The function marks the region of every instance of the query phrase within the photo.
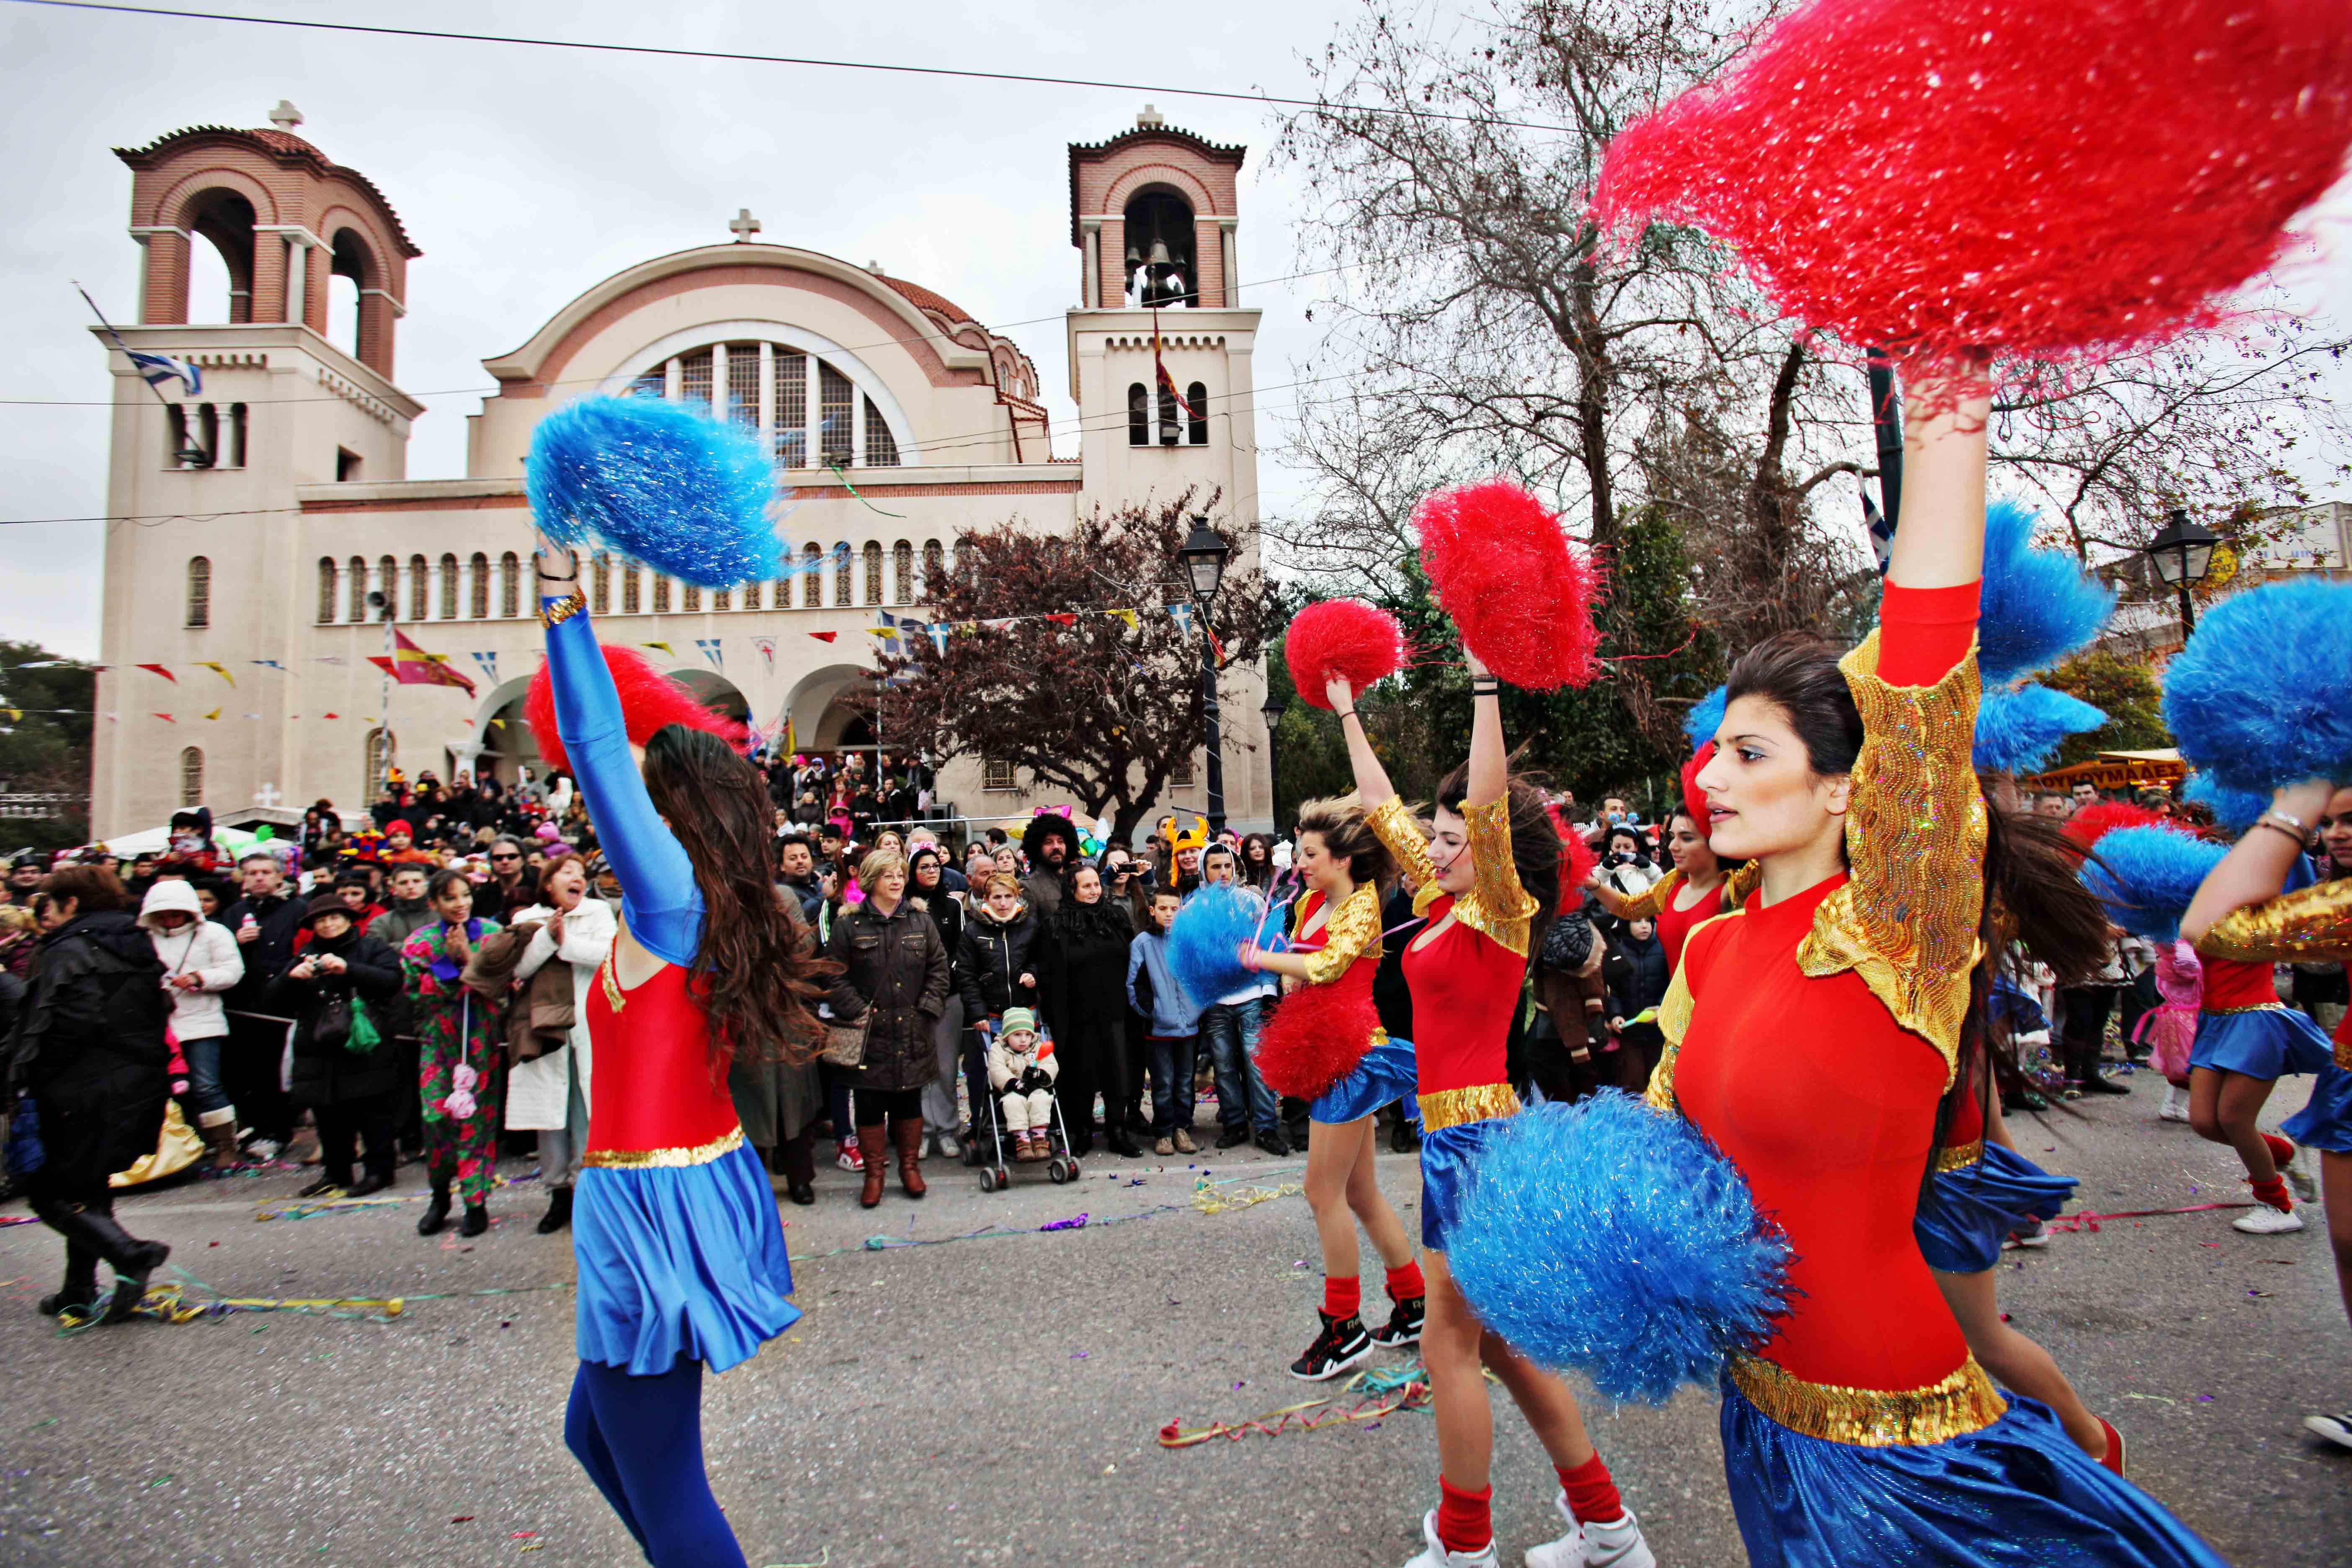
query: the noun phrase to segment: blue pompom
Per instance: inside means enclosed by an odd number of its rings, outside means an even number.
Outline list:
[[[1997,688],[1985,691],[1979,704],[1975,731],[1973,763],[1979,770],[2028,773],[2039,772],[2068,736],[2098,729],[2105,722],[2105,711],[2071,695],[2030,682],[2017,689]]]
[[[2208,612],[2165,672],[2163,714],[2185,761],[2233,789],[2267,795],[2278,787],[2313,778],[2352,779],[2352,584],[2307,581],[2270,584],[2232,596]]]
[[[2129,932],[2150,940],[2168,942],[2179,937],[2179,922],[2202,882],[2227,852],[2226,847],[2171,828],[2145,826],[2115,828],[2097,838],[2094,858],[2084,860],[2080,875],[2084,885],[2106,905],[2110,919]]]
[[[2032,543],[2036,514],[2016,502],[2001,500],[1988,506],[1979,636],[1979,665],[1986,687],[2007,684],[2053,665],[2094,640],[2114,607],[2116,593],[2088,575],[2074,554],[2063,550],[2037,550]]]
[[[1685,717],[1684,727],[1694,752],[1713,741],[1725,715],[1727,700],[1727,685],[1718,685],[1697,702]]]
[[[1169,962],[1188,997],[1203,1007],[1255,982],[1258,977],[1242,967],[1237,959],[1238,946],[1254,938],[1270,951],[1284,947],[1279,916],[1267,916],[1265,903],[1256,893],[1233,883],[1204,885],[1190,895],[1177,914],[1169,933]]]
[[[596,396],[578,400],[549,415],[536,426],[525,473],[529,499],[540,528],[561,544],[593,543],[696,585],[716,589],[782,576],[785,552],[772,514],[778,500],[773,466],[752,428],[683,404],[656,398]]]
[[[1758,1213],[1743,1174],[1682,1116],[1658,1114],[1622,1091],[1608,1090],[1577,1102],[1539,1104],[1501,1124],[1478,1154],[1447,1249],[1447,1265],[1482,1321],[1540,1364],[1582,1371],[1608,1398],[1663,1405],[1685,1383],[1713,1391],[1725,1356],[1761,1344],[1787,1303],[1790,1247]]]
[[[2180,792],[2184,801],[2204,804],[2213,814],[2218,824],[2233,833],[2244,833],[2270,806],[2272,796],[2268,792],[2234,788],[2210,771],[2195,773]]]

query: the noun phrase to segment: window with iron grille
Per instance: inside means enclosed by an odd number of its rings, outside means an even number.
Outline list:
[[[183,808],[193,808],[203,805],[205,777],[205,758],[200,748],[190,746],[182,751],[180,762],[180,804]]]
[[[409,586],[408,618],[415,622],[426,618],[429,589],[428,565],[425,555],[415,554],[410,558],[408,569]]]
[[[667,363],[654,366],[639,374],[631,384],[630,391],[632,395],[662,398],[667,396]]]
[[[819,547],[812,542],[803,550],[800,603],[803,607],[812,608],[820,607],[824,601],[824,584],[823,554]]]
[[[1014,764],[1011,762],[990,759],[983,762],[983,790],[1012,792],[1017,788]]]
[[[898,466],[899,460],[894,438],[876,405],[868,398],[864,400],[865,467]]]
[[[702,590],[697,585],[685,583],[682,586],[682,601],[680,606],[682,613],[698,613],[702,607]]]
[[[206,627],[209,624],[209,604],[211,575],[211,565],[206,556],[191,557],[187,569],[185,625],[190,627]]]
[[[397,616],[399,602],[399,584],[397,564],[394,557],[386,555],[380,558],[377,572],[378,591],[383,595],[384,603],[381,609],[388,616]]]
[[[1170,783],[1171,787],[1182,788],[1192,786],[1195,779],[1195,763],[1192,756],[1188,754],[1173,762],[1171,768]]]
[[[711,351],[707,347],[679,357],[681,371],[681,399],[690,404],[699,404],[707,407],[711,400],[713,366]]]
[[[591,564],[592,612],[600,616],[610,613],[611,566],[608,559],[599,556]]]
[[[854,461],[854,434],[851,422],[854,412],[853,384],[846,376],[831,365],[819,361],[820,405],[819,459],[822,464],[847,467]]]
[[[756,429],[761,423],[760,345],[754,342],[727,345],[727,415],[732,420]]]
[[[910,542],[901,540],[895,544],[892,551],[893,589],[893,603],[902,605],[913,604],[913,551]]]
[[[440,560],[439,611],[440,618],[456,618],[458,595],[458,563],[454,553],[445,553]]]
[[[856,603],[854,577],[855,557],[850,545],[845,541],[835,546],[835,589],[833,602],[835,606],[847,606]]]
[[[883,551],[878,542],[868,541],[863,550],[864,605],[878,605],[884,603],[883,585]]]
[[[500,564],[500,615],[504,617],[516,617],[520,613],[520,563],[517,553],[510,552],[502,554]],[[599,603],[594,606],[598,613],[603,613],[606,607],[602,593],[603,563],[598,563],[600,591]]]
[[[944,559],[943,551],[939,540],[926,541],[923,549],[923,592],[927,600],[935,597],[944,586],[943,564]]]
[[[804,355],[778,347],[773,358],[774,398],[773,453],[778,463],[788,468],[807,467],[808,361]]]
[[[469,566],[471,580],[468,600],[468,616],[478,619],[488,619],[489,612],[489,578],[488,561],[486,554],[478,552],[471,556]]]
[[[354,555],[348,561],[348,620],[355,624],[368,619],[368,572],[365,558]]]
[[[671,580],[661,574],[653,574],[652,578],[652,611],[656,614],[667,613],[671,607]]]
[[[316,618],[319,624],[331,624],[334,621],[337,602],[338,565],[332,557],[321,557],[318,563],[318,596]]]
[[[641,595],[639,572],[635,565],[625,563],[622,567],[622,614],[641,614]]]

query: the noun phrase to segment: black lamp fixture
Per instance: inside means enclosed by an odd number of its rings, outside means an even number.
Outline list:
[[[1265,693],[1260,710],[1265,725],[1269,778],[1269,798],[1274,822],[1274,830],[1277,837],[1281,835],[1282,824],[1279,802],[1278,742],[1279,725],[1287,707],[1286,700],[1276,691],[1271,678],[1271,658],[1269,655],[1266,672]]]
[[[1229,544],[1209,526],[1206,516],[1195,517],[1194,524],[1180,552],[1196,601],[1204,605],[1216,595],[1224,567],[1231,552]]]
[[[2192,521],[2183,509],[2169,510],[2163,526],[2143,548],[2161,582],[2177,590],[2184,637],[2194,630],[2194,612],[2189,592],[2209,574],[2214,548],[2221,542],[2220,536]]]

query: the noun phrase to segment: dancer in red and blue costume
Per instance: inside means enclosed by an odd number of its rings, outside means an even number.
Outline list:
[[[1970,762],[1979,684],[1972,646],[1983,553],[1988,391],[1981,363],[1917,373],[1906,423],[1906,502],[1877,631],[1842,659],[1818,639],[1782,635],[1746,651],[1733,667],[1716,756],[1701,773],[1715,852],[1756,860],[1759,884],[1742,907],[1694,931],[1659,1016],[1668,1044],[1648,1091],[1652,1105],[1689,1118],[1738,1168],[1791,1246],[1791,1304],[1767,1342],[1727,1364],[1721,1417],[1727,1480],[1749,1560],[1759,1568],[1840,1568],[1848,1563],[2190,1564],[2218,1568],[2220,1558],[2154,1502],[2071,1442],[2046,1405],[2002,1394],[1973,1357],[1914,1238],[1916,1196],[1988,984],[1988,871],[2010,910],[2044,889],[2064,900],[2072,866],[2033,864],[1992,827]]]
[[[1528,1568],[1654,1568],[1655,1559],[1589,1436],[1575,1396],[1556,1374],[1539,1368],[1479,1321],[1454,1279],[1444,1253],[1468,1198],[1471,1169],[1488,1137],[1521,1107],[1507,1080],[1507,1042],[1541,921],[1559,896],[1559,840],[1538,792],[1508,775],[1496,679],[1467,650],[1474,715],[1469,761],[1438,785],[1431,839],[1400,801],[1355,712],[1354,689],[1339,678],[1327,690],[1347,739],[1358,792],[1376,835],[1415,888],[1415,912],[1425,921],[1401,960],[1413,1002],[1418,1102],[1423,1122],[1423,1267],[1428,1295],[1421,1347],[1437,1427],[1441,1501],[1423,1521],[1425,1549],[1406,1568],[1493,1568],[1498,1562],[1491,1521],[1493,1415],[1482,1368],[1493,1370],[1529,1423],[1560,1479],[1554,1504],[1570,1526],[1565,1535],[1526,1552]]]
[[[771,811],[758,773],[718,734],[668,723],[646,738],[641,773],[614,679],[592,633],[574,559],[543,547],[536,562],[558,733],[623,896],[621,931],[586,1003],[596,1071],[589,1130],[575,1189],[576,1333],[580,1363],[565,1420],[565,1441],[656,1568],[736,1568],[746,1560],[713,1496],[703,1467],[698,1410],[702,1375],[737,1366],[799,1318],[775,1198],[733,1110],[726,1072],[735,1053],[807,1053],[815,1030],[804,1003],[816,965],[767,880]]]

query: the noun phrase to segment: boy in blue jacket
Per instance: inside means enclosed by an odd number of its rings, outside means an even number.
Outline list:
[[[1195,1075],[1200,1005],[1186,994],[1169,963],[1170,930],[1182,898],[1171,888],[1155,892],[1151,907],[1151,928],[1132,939],[1126,983],[1136,1009],[1150,1022],[1147,1037],[1152,1084],[1154,1152],[1160,1156],[1198,1152],[1190,1133],[1195,1109]]]

